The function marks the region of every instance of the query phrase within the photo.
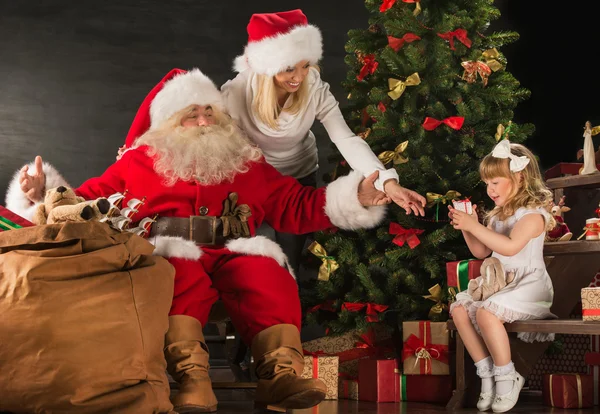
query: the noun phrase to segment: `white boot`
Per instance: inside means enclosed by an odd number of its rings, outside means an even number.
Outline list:
[[[513,386],[510,392],[506,394],[496,396],[492,405],[492,409],[494,413],[502,413],[511,410],[516,405],[521,390],[524,384],[524,378],[517,371],[513,371],[510,373],[505,375],[495,376],[495,382],[504,381],[513,381]]]
[[[495,384],[491,391],[487,392],[481,392],[477,403],[477,409],[482,412],[489,410],[492,406],[495,396]]]

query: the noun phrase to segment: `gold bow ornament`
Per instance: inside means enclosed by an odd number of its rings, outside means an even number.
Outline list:
[[[427,290],[431,294],[423,296],[426,299],[436,302],[431,308],[428,315],[429,319],[436,315],[440,315],[444,310],[448,310],[448,305],[442,302],[442,287],[438,284],[437,284]]]
[[[336,261],[334,257],[328,256],[326,250],[317,242],[314,240],[308,248],[311,253],[322,260],[322,263],[319,269],[318,280],[324,281],[328,281],[332,273],[339,268],[339,264]]]
[[[512,121],[509,121],[507,125],[506,130],[502,124],[498,124],[497,129],[495,136],[495,138],[497,142],[504,138],[504,139],[508,139],[509,134],[512,126]]]
[[[389,90],[388,94],[393,100],[397,100],[404,92],[407,86],[415,86],[420,84],[421,82],[420,78],[417,72],[416,72],[406,78],[406,81],[402,81],[394,78],[389,78],[388,81]]]
[[[406,151],[409,141],[407,140],[397,145],[397,147],[392,151],[388,150],[383,152],[378,155],[378,159],[385,165],[393,161],[394,165],[406,163],[408,162],[408,158],[402,154]]]

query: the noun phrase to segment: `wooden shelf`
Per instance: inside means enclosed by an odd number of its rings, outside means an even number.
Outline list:
[[[528,332],[545,333],[568,334],[595,335],[600,334],[600,322],[585,322],[581,319],[554,319],[552,320],[534,320],[518,321],[505,324],[507,332]],[[450,318],[448,321],[448,330],[456,330],[454,323]]]
[[[549,242],[544,244],[544,256],[555,256],[571,254],[579,254],[600,253],[600,240],[596,241],[595,240],[591,241],[583,240],[578,241]]]
[[[558,189],[573,187],[577,187],[590,188],[600,187],[600,173],[593,173],[595,174],[581,175],[576,175],[561,177],[554,178],[546,180],[546,184],[551,190]]]

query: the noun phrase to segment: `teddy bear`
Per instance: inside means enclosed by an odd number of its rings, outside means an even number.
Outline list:
[[[515,276],[514,272],[506,272],[498,258],[490,257],[484,260],[481,267],[481,276],[478,277],[469,281],[467,293],[470,294],[474,301],[484,301],[495,293],[502,289],[507,285],[513,281]]]
[[[79,221],[98,220],[107,213],[110,207],[110,202],[105,198],[100,198],[91,202],[86,201],[85,199],[76,195],[73,189],[63,186],[58,187],[47,190],[44,200],[37,208],[32,219],[33,223],[38,225],[62,223],[69,221]]]

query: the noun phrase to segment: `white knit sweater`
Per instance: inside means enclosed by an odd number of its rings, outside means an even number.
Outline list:
[[[256,88],[256,75],[249,70],[239,73],[234,79],[227,82],[221,87],[225,108],[247,134],[262,150],[267,161],[283,174],[298,178],[302,178],[318,170],[318,158],[316,140],[310,129],[316,118],[322,122],[331,140],[351,167],[366,176],[379,169],[379,177],[375,184],[376,188],[383,191],[383,183],[390,178],[398,181],[398,175],[395,169],[386,169],[364,140],[354,134],[347,125],[339,108],[339,104],[329,89],[329,84],[321,80],[319,72],[312,67],[304,81],[309,83],[310,98],[306,107],[293,116],[286,112],[282,112],[279,119],[279,129],[274,130],[257,119],[251,111],[254,92]]]

